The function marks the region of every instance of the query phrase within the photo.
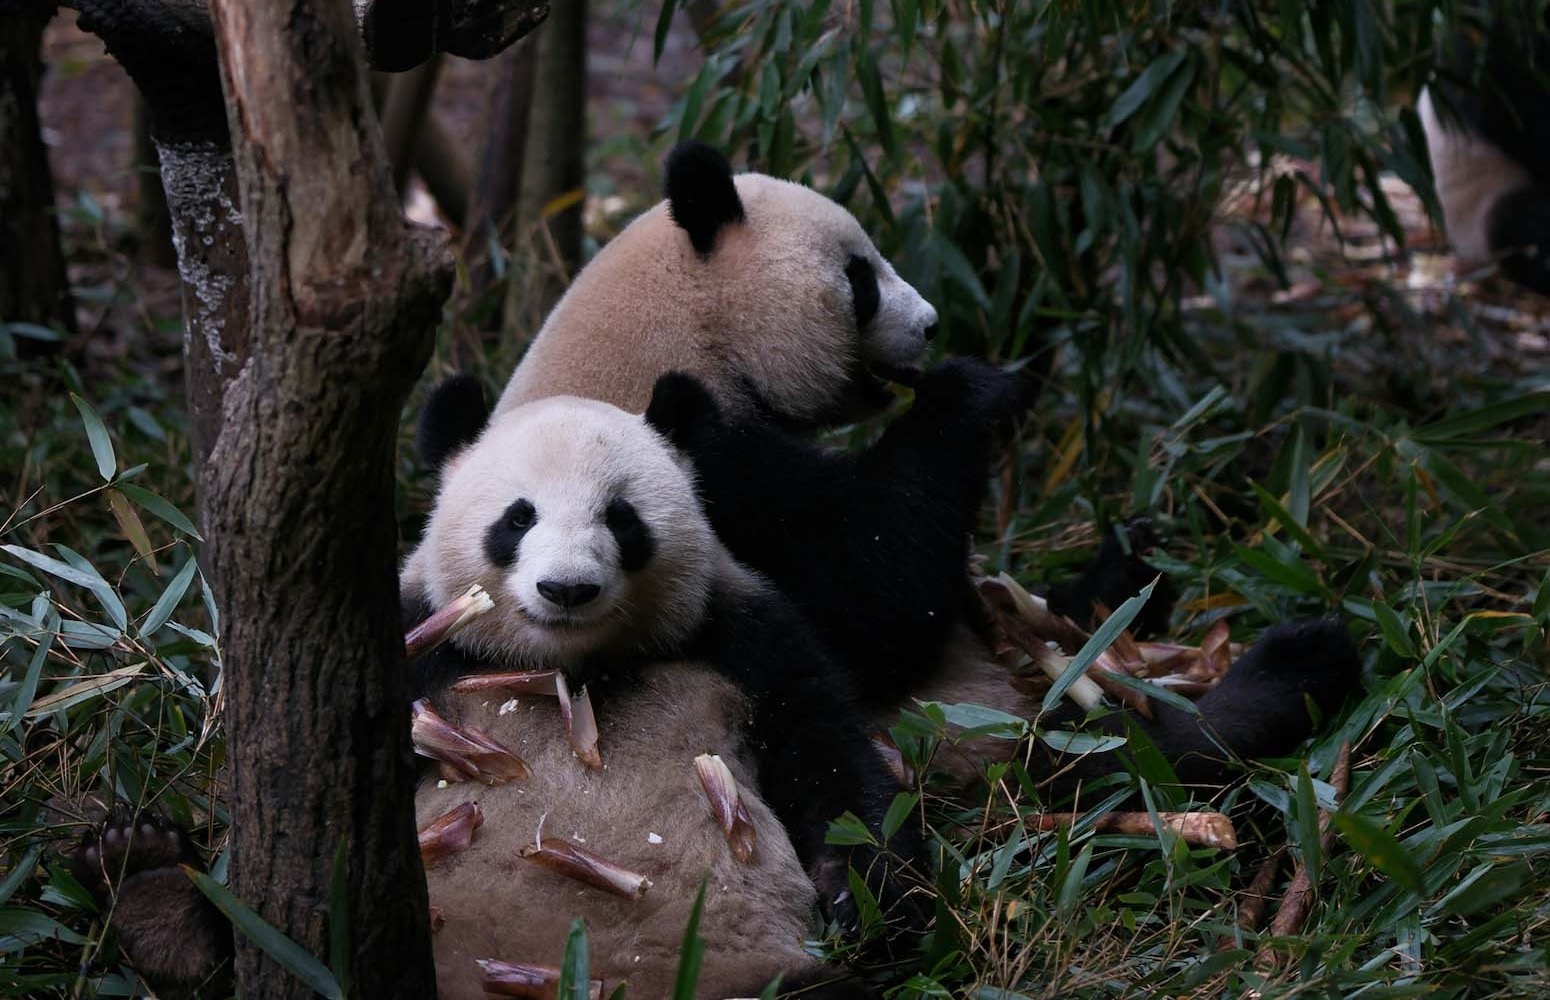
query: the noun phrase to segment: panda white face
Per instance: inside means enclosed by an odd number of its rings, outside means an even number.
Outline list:
[[[720,549],[702,513],[690,477],[663,440],[638,417],[600,402],[557,396],[497,416],[476,441],[445,463],[440,491],[422,543],[404,573],[440,606],[477,581],[493,596],[495,611],[474,621],[456,639],[465,649],[515,667],[574,669],[588,654],[668,649],[692,633],[704,618],[709,581]]]

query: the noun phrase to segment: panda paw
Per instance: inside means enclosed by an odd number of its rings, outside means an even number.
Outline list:
[[[831,849],[814,864],[813,879],[818,890],[822,914],[848,938],[861,938],[865,929],[861,907],[851,888],[849,873],[854,868],[876,902],[884,924],[876,938],[884,943],[903,935],[915,935],[924,931],[931,914],[930,897],[917,889],[907,870],[915,860],[870,847],[857,847],[849,851]]]
[[[915,389],[916,405],[939,413],[955,415],[977,423],[1000,424],[1020,416],[1037,396],[1030,367],[1015,371],[1004,369],[984,359],[973,357],[958,357],[943,361],[925,374]]]
[[[117,822],[111,821],[100,829],[91,831],[84,837],[75,857],[75,864],[83,884],[102,894],[113,884],[121,884],[142,873],[163,870],[177,870],[179,865],[197,860],[191,846],[181,831],[152,819],[142,817],[138,823],[133,821]]]
[[[86,835],[70,862],[77,877],[110,912],[110,925],[116,932],[121,953],[162,995],[177,996],[226,995],[232,946],[231,927],[186,874],[184,867],[199,861],[187,837],[175,827],[147,818],[136,821],[114,822]]]
[[[646,423],[655,429],[681,450],[687,451],[691,443],[697,436],[718,430],[722,424],[720,407],[705,385],[693,376],[679,372],[669,372],[657,378],[645,415]]]

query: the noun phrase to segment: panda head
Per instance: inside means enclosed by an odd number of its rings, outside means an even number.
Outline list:
[[[937,313],[884,259],[855,218],[838,203],[804,186],[756,173],[733,174],[727,159],[706,145],[690,142],[676,147],[665,162],[666,197],[611,239],[576,277],[529,347],[497,405],[497,413],[549,395],[573,395],[604,400],[636,413],[646,409],[656,378],[672,370],[697,377],[729,413],[768,416],[796,430],[832,425],[876,413],[894,401],[888,382],[910,384],[918,377],[923,354],[937,327]]]
[[[715,291],[716,301],[705,311],[718,325],[713,349],[775,415],[797,423],[823,423],[863,415],[889,403],[886,382],[912,384],[919,375],[921,358],[939,323],[935,309],[895,272],[851,213],[833,200],[799,184],[755,173],[734,175],[726,158],[712,147],[693,141],[676,146],[665,162],[666,211],[697,259],[685,266],[692,280]]]
[[[425,459],[440,469],[440,487],[422,542],[405,567],[405,586],[440,607],[477,582],[494,598],[496,610],[473,621],[457,637],[458,645],[507,669],[560,667],[579,680],[587,658],[671,651],[698,630],[704,618],[721,551],[700,507],[689,471],[647,421],[603,402],[554,396],[497,415],[487,423],[477,382],[455,378],[436,390],[421,419],[421,449]]]

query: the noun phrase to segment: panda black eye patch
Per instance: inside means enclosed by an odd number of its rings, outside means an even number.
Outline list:
[[[503,568],[510,566],[515,559],[518,545],[522,537],[536,522],[536,511],[532,503],[525,499],[518,499],[509,506],[487,530],[484,544],[486,557],[496,566]]]
[[[613,499],[605,511],[605,522],[618,544],[621,568],[627,572],[635,572],[645,567],[654,555],[655,541],[651,530],[641,519],[632,504],[622,499]]]
[[[857,329],[863,328],[876,316],[880,303],[880,294],[874,269],[868,260],[860,256],[852,255],[845,269],[845,274],[851,286]]]

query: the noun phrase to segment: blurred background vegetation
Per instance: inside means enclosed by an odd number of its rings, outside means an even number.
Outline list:
[[[1057,580],[1086,558],[1115,521],[1146,513],[1171,536],[1153,563],[1181,593],[1171,630],[1189,641],[1223,618],[1240,640],[1294,614],[1344,612],[1364,643],[1364,693],[1302,760],[1263,764],[1218,806],[1248,805],[1254,843],[1235,854],[1186,846],[1175,837],[1023,830],[1037,795],[1015,766],[983,809],[962,811],[920,786],[947,857],[936,931],[923,954],[894,970],[897,997],[1187,996],[1550,996],[1550,735],[1546,670],[1550,663],[1550,307],[1489,273],[1455,268],[1439,230],[1413,97],[1437,73],[1451,29],[1502,16],[1532,26],[1539,4],[1331,0],[1312,3],[1026,2],[592,2],[564,37],[556,20],[491,67],[446,61],[419,142],[480,155],[472,208],[430,194],[436,158],[403,160],[410,212],[456,230],[464,269],[426,381],[470,369],[498,388],[569,273],[658,194],[660,154],[690,135],[723,147],[738,165],[802,180],[844,202],[943,317],[942,349],[1040,366],[1048,386],[999,480],[980,540],[989,562],[1031,584]],[[136,153],[131,92],[92,40],[57,20],[44,40],[43,122],[54,164],[76,327],[0,323],[0,792],[0,992],[16,996],[131,995],[133,976],[117,964],[102,914],[57,855],[106,807],[153,810],[195,828],[223,872],[219,628],[194,560],[194,494],[181,418],[180,313]],[[1266,852],[1282,845],[1318,875],[1319,899],[1302,933],[1269,941],[1280,962],[1255,963],[1259,940],[1235,928],[1244,885]],[[1318,845],[1317,808],[1333,806],[1331,763],[1342,740],[1356,748],[1334,852]],[[414,537],[433,484],[414,466],[405,437],[402,483],[404,536]],[[946,731],[926,709],[903,722],[901,743],[919,765]],[[1187,800],[1137,775],[1158,810]]]

